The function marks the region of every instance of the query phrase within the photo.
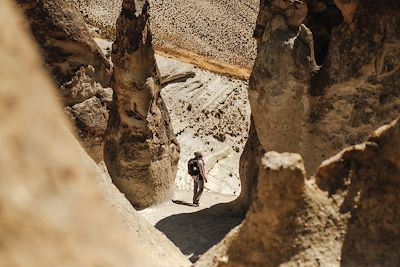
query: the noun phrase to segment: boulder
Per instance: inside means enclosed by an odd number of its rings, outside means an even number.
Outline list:
[[[177,165],[179,158],[179,145],[175,138],[164,102],[160,94],[160,77],[151,42],[151,34],[149,26],[149,2],[143,1],[125,0],[123,4],[121,14],[117,22],[117,36],[113,45],[112,60],[114,64],[113,86],[114,96],[105,142],[104,153],[107,166],[114,183],[127,197],[136,208],[144,208],[164,200],[170,196],[173,188]]]

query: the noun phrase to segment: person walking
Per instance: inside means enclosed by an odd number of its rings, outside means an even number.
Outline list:
[[[205,166],[202,154],[199,152],[194,152],[195,157],[189,160],[188,165],[188,170],[194,182],[194,184],[193,205],[198,207],[199,205],[199,201],[204,189],[204,183],[207,183],[206,173],[205,170]]]

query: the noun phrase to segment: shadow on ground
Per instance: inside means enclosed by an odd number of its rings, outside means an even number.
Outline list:
[[[158,222],[155,227],[162,232],[186,255],[191,255],[190,260],[194,262],[209,249],[223,239],[228,232],[242,222],[243,218],[232,212],[227,211],[227,206],[224,204],[218,204],[209,208],[191,213],[176,214],[166,218]],[[184,201],[179,201],[177,204],[184,203]]]
[[[178,200],[173,200],[171,201],[175,204],[187,206],[195,207],[195,205],[186,201]]]

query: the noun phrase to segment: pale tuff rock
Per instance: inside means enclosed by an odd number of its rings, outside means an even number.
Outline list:
[[[83,102],[95,96],[99,98],[108,106],[110,106],[112,99],[112,88],[103,88],[100,83],[96,82],[96,71],[91,65],[86,67],[82,67],[78,70],[70,81],[65,83],[61,87],[61,93],[63,97],[63,102],[68,106],[72,106]]]
[[[400,12],[399,6],[389,1],[387,5],[373,1],[310,1],[262,1],[255,34],[259,44],[258,54],[250,80],[249,97],[258,137],[263,148],[267,150],[300,153],[304,159],[307,172],[314,173],[321,161],[331,156],[347,146],[362,142],[368,134],[381,124],[390,122],[400,114],[399,84],[400,76],[398,60],[399,56],[399,24],[396,20]],[[304,24],[299,25],[301,16]]]
[[[306,166],[312,164],[310,157],[314,154],[313,138],[307,124],[310,103],[308,95],[311,73],[318,69],[314,60],[313,41],[311,32],[303,25],[296,27],[296,22],[300,20],[299,16],[305,17],[307,8],[306,4],[298,1],[289,5],[289,1],[284,1],[288,6],[284,5],[279,1],[273,1],[273,8],[264,10],[269,19],[259,45],[258,54],[249,83],[249,99],[259,142],[266,151],[297,152],[303,155],[306,160]],[[293,9],[292,4],[295,5],[294,13],[288,11],[289,16],[284,18],[281,14],[283,8]]]
[[[399,37],[398,22],[399,6],[391,1],[380,3],[373,1],[338,1],[338,6],[328,1],[307,1],[307,13],[300,7],[285,13],[286,6],[279,1],[263,1],[255,35],[259,42],[258,54],[250,81],[249,96],[256,131],[260,144],[259,150],[300,153],[304,159],[305,168],[298,154],[269,152],[262,159],[256,180],[253,173],[246,172],[246,161],[258,162],[256,156],[243,154],[242,163],[243,179],[247,185],[257,185],[251,206],[241,227],[233,231],[228,239],[216,246],[218,259],[207,253],[200,262],[214,266],[397,266],[400,262],[399,253],[399,180],[400,137],[398,120],[380,130],[365,143],[347,149],[323,164],[315,177],[307,178],[305,170],[312,174],[317,170],[320,161],[334,154],[347,145],[361,142],[366,134],[381,123],[396,118],[399,114],[399,67],[397,62]],[[314,38],[307,26],[296,24],[302,21],[313,30]],[[296,1],[296,5],[306,5],[305,1]],[[339,8],[345,8],[342,15]],[[282,1],[287,4],[294,1]],[[255,145],[254,138],[250,142]],[[326,20],[319,20],[323,16]]]
[[[212,250],[217,256],[207,253],[200,259],[198,266],[352,266],[397,266],[400,262],[398,251],[400,244],[400,124],[398,120],[379,129],[364,143],[346,149],[323,163],[314,177],[307,178],[305,172],[301,156],[297,154],[269,152],[264,155],[260,165],[256,195],[242,225],[233,230],[227,237]]]
[[[59,85],[71,80],[75,73],[82,66],[92,65],[96,70],[96,80],[104,86],[108,86],[111,73],[110,64],[92,38],[88,28],[82,16],[73,2],[60,0],[17,0],[20,6],[24,9],[29,21],[31,30],[41,51],[42,56]]]
[[[235,208],[241,213],[245,214],[249,208],[256,194],[257,183],[259,171],[260,166],[262,157],[265,153],[258,139],[257,133],[256,133],[253,120],[251,122],[248,139],[247,141],[240,159],[240,163],[239,170],[241,182],[241,191],[239,197],[232,203]]]
[[[85,68],[83,66],[76,74],[71,81],[66,83],[61,86],[61,93],[66,106],[65,111],[69,116],[75,127],[76,132],[82,145],[91,157],[97,162],[103,161],[103,140],[107,126],[112,99],[113,91],[111,88],[103,88],[100,84],[95,81],[95,71],[91,65]]]
[[[175,138],[164,102],[160,95],[160,78],[151,42],[151,35],[149,27],[149,5],[147,1],[138,1],[128,0],[123,2],[122,11],[117,23],[117,36],[113,46],[112,58],[114,65],[113,88],[115,92],[105,142],[104,153],[107,166],[114,183],[137,208],[144,208],[170,197],[174,182],[179,155],[179,146]]]
[[[180,146],[180,156],[175,183],[178,190],[191,190],[193,185],[192,178],[188,175],[187,164],[188,160],[193,157],[193,152],[199,150],[203,151],[208,177],[207,189],[217,193],[238,195],[240,191],[239,167],[238,163],[245,144],[248,133],[250,113],[250,108],[247,95],[247,82],[223,76],[198,68],[193,65],[162,56],[156,54],[156,60],[160,71],[161,83],[161,94],[168,110],[173,128]],[[103,51],[109,51],[113,43],[102,39],[95,39]]]
[[[329,45],[329,50],[325,51],[325,58],[319,59],[323,64],[321,70],[312,77],[310,90],[311,98],[309,121],[312,126],[311,130],[317,149],[313,150],[312,158],[319,159],[324,159],[339,151],[344,147],[362,142],[371,132],[382,124],[392,122],[400,113],[400,64],[398,60],[400,56],[400,26],[398,19],[400,12],[400,6],[392,1],[335,1],[343,13],[344,19],[343,23],[333,28]],[[318,29],[315,41],[324,40],[324,36]]]
[[[103,196],[98,191],[93,181],[95,175],[89,163],[90,159],[82,151],[69,131],[67,122],[55,95],[56,89],[52,87],[50,79],[46,77],[33,43],[22,30],[21,16],[14,11],[14,4],[7,0],[2,0],[0,4],[0,31],[2,35],[0,42],[0,114],[1,121],[0,134],[0,185],[1,218],[0,223],[0,242],[8,245],[0,247],[0,266],[28,266],[37,267],[64,266],[129,266],[146,265],[146,257],[141,256],[134,241],[128,238],[126,233],[113,218],[113,213],[110,207],[104,203]]]
[[[339,212],[332,199],[318,189],[313,180],[306,180],[303,163],[300,154],[269,152],[262,158],[259,172],[258,183],[256,195],[236,238],[231,244],[227,252],[228,264],[222,262],[217,266],[315,266],[320,265],[325,266],[338,265],[341,251],[341,239],[345,222],[341,221]]]
[[[139,244],[140,247],[146,250],[146,254],[150,256],[149,262],[155,266],[187,267],[190,266],[190,262],[187,258],[165,235],[155,228],[133,208],[131,204],[120,191],[116,188],[107,172],[104,162],[100,162],[100,167],[103,171],[96,181],[97,183],[104,193],[107,203],[113,207],[117,219],[123,223],[124,228],[128,231],[129,235],[134,238],[136,244]]]
[[[400,256],[398,252],[400,245],[400,181],[400,127],[399,118],[390,125],[386,125],[374,133],[365,143],[348,148],[333,158],[323,163],[316,175],[318,185],[330,195],[332,199],[337,199],[340,206],[340,213],[349,215],[351,217],[348,221],[342,247],[341,266],[397,266],[400,262]]]
[[[189,266],[189,262],[170,241],[141,218],[119,191],[111,183],[110,178],[103,173],[83,150],[70,132],[68,122],[56,97],[57,91],[43,69],[42,64],[32,42],[22,30],[22,16],[16,13],[12,2],[8,0],[0,1],[0,32],[4,35],[0,42],[0,114],[1,121],[0,132],[0,201],[1,205],[0,226],[0,242],[8,245],[0,247],[0,266],[26,266],[39,267],[72,266],[92,267],[97,266],[117,267],[148,266]]]

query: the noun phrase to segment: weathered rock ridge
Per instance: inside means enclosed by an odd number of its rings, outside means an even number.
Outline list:
[[[112,58],[114,65],[113,85],[114,97],[108,127],[106,134],[104,150],[105,160],[110,174],[115,184],[137,208],[144,208],[161,201],[169,197],[173,188],[179,156],[179,145],[176,140],[164,102],[160,95],[160,78],[151,41],[152,40],[149,25],[149,1],[141,1],[125,0],[123,4],[121,14],[117,22],[117,36],[113,45]]]
[[[213,250],[216,254],[206,253],[200,261],[198,266],[353,266],[397,266],[400,262],[398,251],[400,244],[400,201],[400,123],[398,118],[396,121],[379,129],[364,143],[347,148],[321,165],[315,176],[307,178],[300,154],[269,152],[263,156],[260,165],[256,195],[242,225],[235,229]]]
[[[0,31],[2,35],[0,42],[0,134],[0,201],[1,205],[0,226],[0,242],[8,245],[0,247],[0,266],[26,266],[39,267],[62,266],[124,266],[160,266],[165,264],[169,266],[189,266],[188,260],[164,236],[139,217],[132,207],[81,148],[71,133],[68,122],[56,95],[57,91],[45,71],[33,42],[23,30],[22,16],[16,12],[15,4],[8,0],[0,1]],[[125,228],[121,222],[126,222]]]
[[[92,38],[88,28],[83,17],[73,2],[60,0],[17,0],[20,6],[24,9],[29,21],[32,33],[41,49],[41,53],[54,78],[60,85],[71,80],[77,71],[83,66],[92,65],[96,70],[96,80],[106,87],[108,86],[111,73],[110,64]]]

